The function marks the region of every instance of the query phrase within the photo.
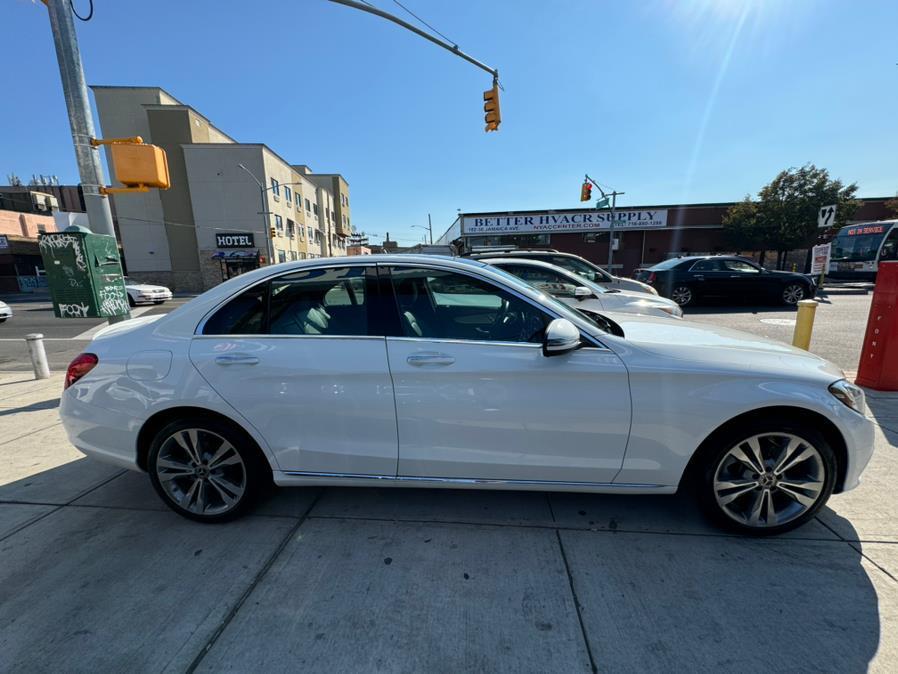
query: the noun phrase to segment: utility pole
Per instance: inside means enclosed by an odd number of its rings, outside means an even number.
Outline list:
[[[100,193],[100,188],[106,186],[98,150],[91,145],[91,139],[95,137],[95,131],[75,28],[69,0],[46,0],[60,72],[86,210],[90,228],[95,233],[115,236],[113,222],[108,197]]]
[[[240,163],[237,166],[250,175],[257,184],[260,190],[260,196],[261,210],[259,214],[263,216],[263,235],[266,240],[268,256],[268,265],[274,264],[273,242],[271,236],[270,213],[267,202],[267,190],[261,181],[244,164]]]
[[[417,228],[424,229],[428,232],[429,236],[429,242],[431,246],[433,243],[433,234],[432,229],[431,214],[428,213],[428,224],[427,228],[422,225],[411,225],[412,228]],[[427,243],[427,238],[425,238],[425,243]]]

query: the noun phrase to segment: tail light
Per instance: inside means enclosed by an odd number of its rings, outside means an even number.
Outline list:
[[[650,284],[648,285],[653,285],[656,279],[656,275],[654,272],[650,272],[647,278],[646,279],[646,283]]]
[[[64,390],[68,388],[93,369],[98,363],[98,358],[95,354],[89,353],[82,353],[77,356],[69,365],[66,373],[64,385]]]

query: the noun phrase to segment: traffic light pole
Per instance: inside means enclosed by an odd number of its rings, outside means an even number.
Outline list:
[[[498,70],[490,67],[458,49],[458,46],[445,42],[391,14],[376,7],[353,0],[329,0],[332,2],[353,8],[388,20],[420,36],[493,75],[495,81],[499,76]]]
[[[615,213],[616,213],[616,196],[626,194],[615,190],[609,194],[605,193],[601,186],[586,174],[585,179],[599,190],[605,205],[607,205],[608,197],[611,196],[611,219],[609,225],[609,233],[608,256],[607,270],[609,274],[612,274],[613,253]]]
[[[115,236],[113,222],[108,197],[100,193],[100,188],[106,185],[98,151],[91,144],[90,140],[96,136],[75,28],[69,0],[46,0],[68,114],[85,205],[90,228],[95,233]]]

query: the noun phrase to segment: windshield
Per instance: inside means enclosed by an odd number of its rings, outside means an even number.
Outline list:
[[[528,284],[509,272],[495,265],[484,265],[490,267],[490,269],[501,276],[513,287],[537,292],[541,302],[552,309],[561,316],[567,318],[576,324],[585,324],[604,333],[609,332],[599,322],[588,316],[572,308],[548,294],[539,290]]]
[[[602,270],[595,267],[587,262],[574,257],[559,256],[555,256],[545,260],[551,263],[568,270],[591,282],[598,283],[607,283],[612,281],[612,277]]]
[[[867,261],[874,260],[888,228],[886,225],[856,225],[842,228],[832,242],[831,259],[843,261]]]

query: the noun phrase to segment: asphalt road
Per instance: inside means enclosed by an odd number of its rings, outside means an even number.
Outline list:
[[[54,316],[51,303],[44,299],[35,300],[18,298],[5,300],[13,309],[13,317],[0,325],[0,371],[31,371],[31,365],[24,336],[31,333],[40,333],[44,335],[45,346],[51,371],[65,370],[71,360],[80,353],[93,336],[91,334],[107,324],[104,319],[59,319]],[[179,297],[160,305],[142,305],[132,310],[134,316],[166,313],[190,299]]]
[[[15,315],[0,326],[0,371],[29,371],[31,367],[24,339],[25,334],[38,332],[43,334],[51,370],[63,370],[90,340],[91,331],[95,331],[106,322],[98,319],[56,319],[49,301],[10,300]],[[810,350],[830,360],[846,371],[856,371],[872,294],[863,290],[832,291],[820,298]],[[790,343],[794,328],[796,309],[779,306],[737,306],[711,305],[686,308],[686,319],[734,328],[767,338]],[[162,305],[141,306],[133,313],[141,315],[166,313],[189,300],[180,296]]]

